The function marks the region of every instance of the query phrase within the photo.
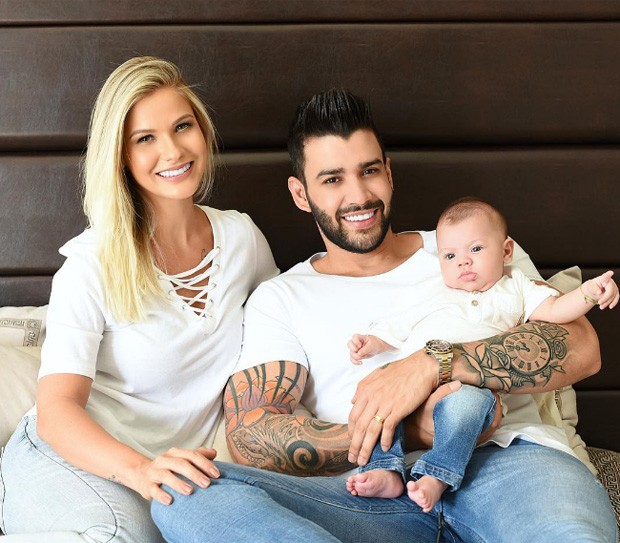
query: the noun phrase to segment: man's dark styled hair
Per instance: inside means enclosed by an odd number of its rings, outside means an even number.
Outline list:
[[[362,99],[346,90],[338,89],[331,89],[325,92],[315,95],[298,107],[294,120],[289,129],[288,144],[288,149],[292,167],[295,176],[305,183],[304,170],[305,165],[304,146],[307,139],[314,137],[320,137],[330,135],[338,136],[347,139],[357,130],[369,130],[375,134],[381,149],[383,162],[385,163],[385,152],[383,144],[374,124],[369,105]]]

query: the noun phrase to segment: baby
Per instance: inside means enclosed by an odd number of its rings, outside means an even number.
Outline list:
[[[506,220],[494,207],[479,199],[467,197],[452,203],[439,217],[436,233],[444,295],[433,297],[433,308],[416,306],[404,319],[402,314],[389,321],[373,324],[368,335],[353,335],[348,344],[353,364],[361,364],[363,359],[400,348],[407,336],[433,311],[455,311],[463,316],[464,326],[469,326],[467,319],[476,319],[477,325],[488,324],[496,333],[507,330],[527,320],[568,323],[585,314],[597,304],[601,309],[616,307],[619,299],[618,288],[609,271],[584,283],[577,289],[561,296],[545,285],[537,285],[517,269],[507,276],[503,267],[512,260],[514,242],[507,234]],[[406,483],[408,496],[427,513],[432,509],[446,489],[457,490],[479,436],[491,423],[495,409],[495,398],[489,390],[463,385],[461,389],[438,402],[434,411],[435,433],[433,448],[421,456],[411,470],[412,480]],[[391,498],[399,496],[404,490],[404,461],[402,449],[402,425],[398,426],[393,447],[386,454],[377,443],[369,463],[348,479],[346,486],[353,495]],[[527,357],[536,346],[524,341],[506,347],[518,350],[524,364],[536,364],[536,356]]]

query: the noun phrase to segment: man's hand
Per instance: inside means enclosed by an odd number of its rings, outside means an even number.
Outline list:
[[[365,465],[370,457],[373,448],[380,435],[382,448],[387,451],[392,443],[395,429],[399,422],[418,408],[437,386],[439,378],[437,361],[420,350],[404,359],[393,362],[374,371],[361,381],[352,400],[353,407],[349,416],[349,433],[351,437],[351,445],[349,451],[349,462]]]

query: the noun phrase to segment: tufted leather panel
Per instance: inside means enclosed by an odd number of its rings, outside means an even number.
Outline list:
[[[90,107],[100,86],[113,67],[134,54],[157,54],[178,62],[192,82],[198,85],[215,113],[216,124],[227,149],[282,149],[291,112],[303,97],[332,86],[345,86],[370,98],[377,120],[389,146],[466,145],[591,144],[620,142],[620,108],[616,107],[620,77],[615,55],[608,52],[620,50],[620,22],[559,23],[382,24],[119,26],[21,27],[4,27],[0,33],[0,97],[0,148],[7,150],[79,150],[84,145]]]
[[[25,275],[0,275],[0,306],[42,306],[48,303],[51,287],[52,275]]]
[[[511,235],[525,247],[537,265],[544,268],[560,268],[573,266],[601,268],[620,266],[620,235],[601,235],[620,231],[620,215],[615,210],[617,189],[614,183],[620,168],[620,148],[577,148],[495,149],[389,151],[395,183],[394,225],[396,230],[415,228],[432,229],[442,208],[453,199],[465,195],[477,195],[488,199],[501,209],[507,217]],[[79,154],[43,154],[36,155],[0,155],[0,173],[4,205],[0,218],[0,230],[7,239],[1,247],[0,271],[6,275],[20,270],[28,274],[55,271],[62,260],[57,254],[57,247],[84,227],[79,194]],[[313,223],[294,207],[286,186],[290,170],[286,152],[231,152],[223,154],[212,199],[213,205],[248,211],[270,239],[279,264],[284,270],[306,256],[310,250],[320,250],[321,244]],[[585,215],[587,219],[587,230],[579,219]],[[299,240],[294,247],[289,246],[291,237]],[[274,207],[279,210],[276,221],[273,214]]]
[[[579,433],[586,444],[618,451],[620,447],[620,420],[617,416],[617,411],[612,407],[620,402],[620,390],[595,391],[577,390],[577,400],[579,420],[577,427]],[[612,359],[608,358],[608,363],[613,364]]]
[[[435,0],[387,0],[379,3],[373,0],[338,0],[337,8],[332,0],[270,0],[266,3],[253,0],[239,0],[223,2],[207,2],[203,0],[180,0],[150,3],[146,10],[144,3],[121,0],[79,0],[57,0],[47,3],[44,13],[38,4],[21,0],[4,0],[0,5],[0,23],[11,24],[47,24],[51,23],[72,24],[89,22],[102,23],[148,23],[257,22],[266,23],[283,22],[354,21],[387,22],[410,21],[467,21],[488,20],[492,21],[611,20],[620,16],[620,7],[616,0],[562,0],[561,9],[558,3],[535,0],[485,0],[443,0],[439,3]]]
[[[79,155],[0,155],[0,178],[2,185],[2,211],[0,215],[0,230],[2,237],[0,248],[0,274],[14,274],[18,273],[37,274],[55,272],[64,260],[58,253],[58,248],[67,240],[83,230],[85,223],[80,201]],[[0,305],[5,305],[0,298]]]

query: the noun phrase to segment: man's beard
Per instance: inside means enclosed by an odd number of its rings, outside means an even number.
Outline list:
[[[385,206],[383,202],[379,200],[367,203],[363,206],[351,206],[347,208],[340,208],[336,214],[336,221],[332,220],[326,212],[317,207],[311,199],[307,198],[309,204],[314,218],[319,228],[325,237],[332,243],[344,250],[359,254],[363,254],[371,252],[381,245],[390,227],[390,221],[389,212],[384,214]],[[376,212],[381,214],[381,221],[378,229],[373,227],[372,231],[352,233],[346,230],[343,224],[338,220],[345,214],[361,211],[370,209],[376,209]]]

